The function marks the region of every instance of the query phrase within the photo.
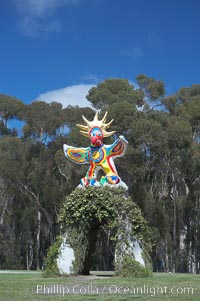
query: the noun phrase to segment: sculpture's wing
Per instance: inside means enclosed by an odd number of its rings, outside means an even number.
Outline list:
[[[107,154],[109,156],[113,157],[114,160],[117,157],[121,157],[125,155],[128,143],[128,142],[125,138],[124,136],[119,136],[119,137],[112,145],[106,146]]]
[[[88,157],[89,149],[90,148],[78,148],[64,144],[63,147],[64,153],[66,156],[68,158],[74,162],[78,164],[85,164],[89,163]]]

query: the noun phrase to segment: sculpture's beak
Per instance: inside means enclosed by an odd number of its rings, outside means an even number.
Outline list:
[[[97,136],[93,136],[92,135],[91,140],[92,145],[97,146],[101,146],[102,144],[102,140],[98,138],[100,137]]]

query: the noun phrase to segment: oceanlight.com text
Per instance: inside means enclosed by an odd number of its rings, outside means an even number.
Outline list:
[[[88,285],[79,285],[81,284],[69,285],[52,284],[50,285],[37,285],[36,292],[37,294],[52,295],[61,295],[63,296],[71,294],[82,294],[80,295],[89,294],[89,295],[96,294],[100,294],[123,295],[125,294],[130,295],[149,295],[153,297],[157,295],[169,294],[174,295],[193,295],[194,291],[193,287],[184,287],[152,286],[148,285],[138,286],[130,286],[130,287],[114,285],[105,285],[101,287],[90,284]]]

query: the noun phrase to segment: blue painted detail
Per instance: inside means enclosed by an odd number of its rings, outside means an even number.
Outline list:
[[[95,135],[102,136],[103,134],[100,128],[98,127],[93,127],[90,133],[91,136],[97,136]]]
[[[78,153],[73,153],[73,156],[76,157],[80,157],[82,156]]]
[[[97,147],[91,147],[90,150],[90,160],[96,163],[97,163],[101,162],[104,156],[104,153],[101,146],[100,148]],[[93,154],[94,152],[98,152],[99,153],[99,157],[96,159],[93,158]]]
[[[96,181],[96,179],[91,179],[90,181],[90,185],[93,186],[95,185]]]
[[[119,177],[117,176],[107,176],[106,178],[108,183],[111,184],[117,184],[119,181]]]

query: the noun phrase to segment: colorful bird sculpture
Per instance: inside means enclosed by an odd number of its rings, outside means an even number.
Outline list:
[[[121,180],[118,174],[114,163],[114,159],[118,157],[124,156],[128,143],[126,139],[121,135],[113,144],[109,145],[105,145],[102,138],[112,136],[116,131],[109,132],[106,130],[110,127],[113,120],[107,123],[106,124],[107,111],[101,121],[98,118],[98,111],[94,117],[93,121],[88,121],[83,115],[82,117],[85,123],[85,125],[76,124],[80,129],[81,134],[89,138],[90,138],[91,144],[89,147],[85,148],[79,147],[75,147],[64,144],[63,148],[65,154],[67,158],[78,164],[89,164],[90,166],[87,172],[85,177],[81,179],[81,183],[83,187],[92,186],[102,185],[107,184],[119,184]],[[97,181],[97,177],[99,169],[102,169],[105,175],[101,177],[100,182]]]

